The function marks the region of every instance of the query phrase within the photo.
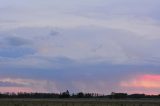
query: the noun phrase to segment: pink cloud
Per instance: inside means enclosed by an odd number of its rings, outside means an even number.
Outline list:
[[[147,74],[147,75],[142,76],[142,79],[147,80],[154,81],[152,80],[156,81],[160,81],[160,75],[151,75]]]
[[[0,82],[5,83],[10,83],[13,85],[11,86],[0,86],[0,92],[47,92],[45,93],[52,92],[59,92],[59,91],[55,82],[54,81],[42,80],[29,79],[13,78],[0,78]]]
[[[0,91],[4,93],[5,92],[16,92],[14,93],[23,92],[32,92],[34,91],[30,88],[26,87],[0,87]]]
[[[132,78],[126,81],[121,81],[120,85],[123,87],[127,87],[140,88],[152,89],[156,89],[160,88],[160,75],[148,74],[144,74],[146,75],[135,76],[135,78]]]

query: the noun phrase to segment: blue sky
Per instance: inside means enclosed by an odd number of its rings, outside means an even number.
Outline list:
[[[142,93],[155,94],[159,93],[158,89],[160,88],[160,71],[159,73],[160,55],[159,44],[160,38],[160,19],[159,10],[160,0],[105,0],[46,0],[0,0],[0,81],[0,89],[2,92],[13,91],[17,92],[21,91],[30,92],[61,92],[67,89],[73,92],[77,92],[81,91],[86,92],[95,92],[108,94],[113,91],[115,92]]]

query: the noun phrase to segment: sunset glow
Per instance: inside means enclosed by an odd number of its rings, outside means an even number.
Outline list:
[[[29,92],[34,92],[31,88],[21,87],[0,87],[1,94],[2,93],[10,92],[13,93],[11,92],[17,93],[22,92],[26,92],[31,93]]]
[[[147,75],[142,75],[132,79],[129,79],[129,81],[123,81],[121,82],[121,86],[125,87],[129,87],[142,88],[146,88],[150,89],[155,88],[160,88],[160,75],[151,75],[145,74]]]

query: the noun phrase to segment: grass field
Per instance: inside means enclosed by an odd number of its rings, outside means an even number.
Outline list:
[[[54,100],[50,99],[0,99],[0,106],[160,106],[160,100],[112,100],[98,99],[90,100],[92,99],[87,100],[81,99],[52,99]]]

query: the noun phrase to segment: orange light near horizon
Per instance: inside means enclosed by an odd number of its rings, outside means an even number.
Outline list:
[[[131,79],[127,81],[123,81],[119,84],[123,87],[128,87],[141,88],[145,88],[149,89],[156,88],[154,89],[159,88],[160,88],[160,75],[147,74],[145,75],[141,75],[137,77]]]

